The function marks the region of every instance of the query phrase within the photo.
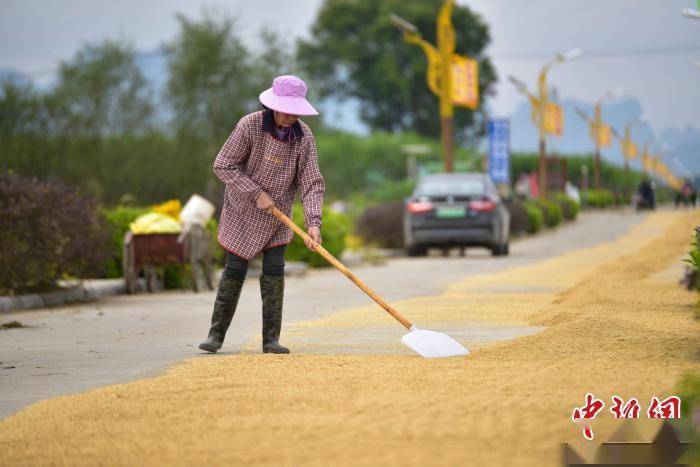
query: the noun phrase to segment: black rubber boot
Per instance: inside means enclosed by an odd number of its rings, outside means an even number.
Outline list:
[[[244,281],[228,277],[224,275],[220,280],[211,320],[211,327],[207,339],[198,345],[201,350],[215,353],[220,349],[223,343],[225,335],[228,329],[236,309]]]
[[[264,353],[286,354],[290,353],[289,349],[279,344],[279,338],[281,329],[284,287],[284,275],[279,276],[263,275],[260,278],[260,284],[261,296],[263,304],[263,324],[262,328],[263,350]]]

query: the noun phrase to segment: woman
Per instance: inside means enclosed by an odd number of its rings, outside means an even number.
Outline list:
[[[227,252],[227,262],[217,291],[208,338],[199,345],[200,349],[213,353],[221,348],[225,335],[235,311],[246,275],[248,262],[261,252],[264,254],[260,286],[263,308],[262,342],[264,353],[289,353],[289,349],[279,344],[284,288],[284,253],[293,236],[292,231],[270,212],[274,205],[290,218],[296,191],[300,190],[304,213],[304,224],[311,240],[304,243],[313,251],[322,240],[320,232],[325,184],[318,166],[315,139],[309,127],[298,118],[303,115],[319,115],[306,99],[307,87],[303,80],[294,76],[286,75],[275,78],[272,87],[261,93],[259,98],[265,109],[245,116],[240,120],[220,151],[214,163],[214,173],[226,185],[223,211],[219,222],[218,241]]]

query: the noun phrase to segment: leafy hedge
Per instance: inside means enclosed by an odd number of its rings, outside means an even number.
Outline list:
[[[682,399],[681,410],[682,417],[688,420],[693,420],[700,411],[700,375],[696,372],[687,372],[676,384],[673,393]],[[690,465],[700,465],[700,428],[696,424],[689,424],[687,436],[690,445],[683,455],[679,460]]]
[[[523,205],[527,213],[528,221],[527,232],[530,234],[534,234],[540,230],[544,224],[544,215],[541,207],[532,201],[527,201],[523,203]]]
[[[542,212],[545,224],[549,227],[555,227],[561,223],[563,218],[562,207],[557,203],[547,199],[537,198],[531,201],[535,206],[539,207]]]
[[[575,220],[578,214],[580,208],[578,203],[572,199],[568,197],[563,193],[554,193],[549,196],[550,200],[555,202],[559,204],[562,210],[564,220]]]
[[[351,230],[351,222],[347,215],[324,208],[323,213],[323,223],[321,228],[322,240],[322,246],[330,253],[338,259],[346,247],[345,241],[347,236]],[[295,234],[293,239],[287,249],[286,255],[286,259],[292,261],[303,261],[313,267],[331,266],[321,255],[308,249],[301,238]],[[296,202],[293,208],[293,219],[295,223],[303,229],[303,223],[304,219],[302,205]]]
[[[94,198],[85,196],[76,188],[60,181],[43,181],[36,178],[28,178],[10,173],[0,173],[0,218],[3,224],[0,233],[0,294],[15,294],[46,291],[56,288],[57,280],[68,277],[97,277],[102,275],[107,257],[109,238],[108,228],[100,214],[98,203]]]
[[[588,190],[582,192],[582,205],[587,207],[602,208],[606,208],[615,205],[615,195],[611,191],[602,189],[603,190]]]
[[[603,160],[601,166],[601,183],[603,188],[615,188],[629,192],[635,189],[644,176],[642,172],[633,168],[626,172],[623,167],[618,166]],[[578,186],[582,186],[581,181],[582,166],[587,166],[591,181],[593,177],[594,160],[592,155],[571,155],[566,157],[567,167],[567,179],[571,181]],[[511,159],[511,180],[517,180],[520,175],[524,173],[538,172],[539,155],[532,153],[513,153]]]

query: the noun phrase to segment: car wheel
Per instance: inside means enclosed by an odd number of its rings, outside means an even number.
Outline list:
[[[508,255],[509,251],[509,247],[508,243],[504,243],[506,244],[495,244],[495,245],[491,247],[492,255],[493,256],[503,256]]]
[[[426,256],[427,252],[427,247],[420,245],[412,245],[407,248],[406,252],[409,257],[415,257]]]

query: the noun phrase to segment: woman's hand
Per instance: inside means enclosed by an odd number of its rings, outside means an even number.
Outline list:
[[[305,245],[312,251],[316,251],[314,243],[320,245],[322,242],[321,235],[319,227],[313,227],[308,228],[308,235],[311,240],[305,239]]]
[[[263,191],[258,196],[256,200],[256,206],[260,209],[265,211],[268,213],[272,213],[272,208],[275,206],[273,201],[268,194]]]

